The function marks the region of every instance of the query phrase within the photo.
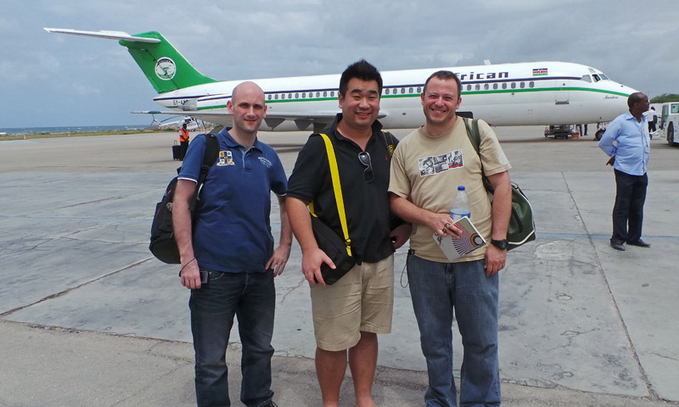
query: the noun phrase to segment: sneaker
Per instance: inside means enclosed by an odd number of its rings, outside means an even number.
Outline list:
[[[261,407],[278,407],[278,405],[274,402],[271,399],[270,401],[260,406]]]

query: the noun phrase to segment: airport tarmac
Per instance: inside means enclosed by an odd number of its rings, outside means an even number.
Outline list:
[[[0,255],[3,283],[0,292],[0,406],[194,406],[193,358],[187,301],[189,292],[178,283],[177,268],[155,260],[146,249],[153,208],[180,162],[172,161],[170,147],[177,134],[159,134],[0,141]],[[623,253],[610,249],[611,211],[615,191],[613,173],[591,136],[564,140],[544,139],[541,126],[495,129],[513,166],[511,175],[532,200],[538,231],[537,240],[508,253],[508,265],[501,273],[500,361],[504,406],[679,406],[679,326],[677,319],[679,276],[679,219],[674,211],[679,197],[679,150],[658,139],[653,139],[643,239],[653,244],[650,249],[630,247]],[[277,300],[273,391],[279,406],[320,406],[313,360],[315,346],[307,285],[300,271],[300,250],[295,244],[285,273],[276,280]],[[392,334],[380,336],[380,350],[374,397],[379,406],[422,406],[427,379],[404,270],[405,248],[396,255],[394,321]],[[309,134],[305,133],[260,133],[260,138],[278,150],[287,172],[291,172],[297,152]],[[233,403],[238,406],[239,347],[235,329],[228,355]],[[341,406],[354,406],[349,379],[343,387]],[[456,332],[456,374],[461,360],[461,346]],[[278,209],[274,204],[274,236],[278,236]],[[410,130],[396,130],[398,138]]]

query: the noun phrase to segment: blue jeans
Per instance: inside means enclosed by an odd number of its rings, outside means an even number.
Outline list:
[[[272,272],[258,273],[223,273],[209,270],[209,282],[197,290],[192,290],[189,305],[191,312],[191,323],[195,355],[195,386],[198,406],[231,406],[228,391],[228,371],[226,363],[226,351],[235,314],[238,319],[239,334],[242,346],[242,358],[241,362],[242,380],[240,399],[247,406],[258,407],[271,400],[273,395],[271,388],[271,360],[274,350],[271,344],[274,323],[275,291]]]
[[[429,387],[425,394],[426,406],[457,406],[457,395],[453,372],[453,318],[457,319],[464,349],[460,387],[460,406],[499,406],[501,397],[498,355],[498,303],[499,279],[498,274],[486,278],[483,260],[458,263],[441,263],[424,260],[410,253],[407,261],[409,285],[415,314],[420,331],[421,347],[427,363]]]

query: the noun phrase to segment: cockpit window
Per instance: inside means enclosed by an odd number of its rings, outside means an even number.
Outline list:
[[[601,73],[600,76],[602,80],[609,80],[609,79],[605,74]]]
[[[593,74],[592,77],[593,77],[595,82],[597,82],[601,80],[600,76],[598,75],[600,74]]]
[[[583,75],[581,79],[584,81],[589,82],[591,83],[592,81],[590,76],[588,75]]]

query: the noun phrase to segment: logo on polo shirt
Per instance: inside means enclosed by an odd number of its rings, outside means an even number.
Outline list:
[[[262,156],[258,157],[258,158],[261,163],[268,168],[272,168],[273,165],[271,161],[264,157],[260,157]]]
[[[228,166],[235,165],[234,161],[233,160],[232,152],[229,150],[225,151],[220,151],[219,154],[219,158],[216,165],[219,166]]]

